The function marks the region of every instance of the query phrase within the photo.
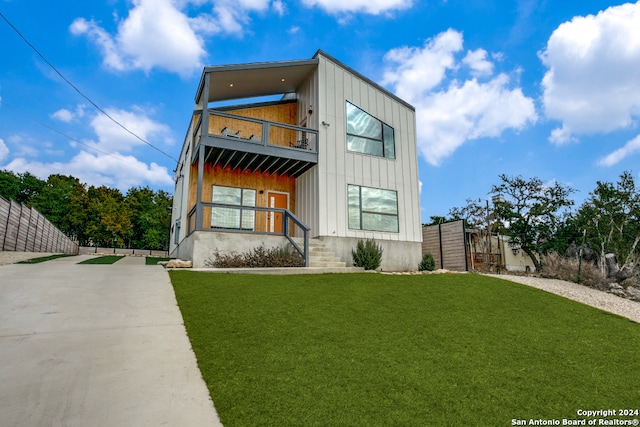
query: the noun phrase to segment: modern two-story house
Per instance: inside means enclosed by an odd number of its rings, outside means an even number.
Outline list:
[[[384,249],[381,270],[407,271],[416,270],[421,259],[422,229],[420,215],[415,113],[414,107],[324,52],[319,50],[311,59],[205,67],[195,97],[195,106],[176,169],[172,219],[170,256],[193,261],[194,267],[203,267],[217,253],[245,252],[262,245],[268,248],[285,247],[298,251],[309,267],[309,243],[318,242],[348,266],[353,264],[351,253],[359,239],[374,239]]]

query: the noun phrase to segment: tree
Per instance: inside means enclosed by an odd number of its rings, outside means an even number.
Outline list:
[[[131,224],[129,211],[125,208],[123,196],[119,190],[106,187],[107,186],[95,187],[91,186],[88,190],[87,195],[87,218],[86,229],[87,237],[95,246],[118,247],[124,247],[130,239],[131,233]]]
[[[54,225],[68,236],[77,239],[82,232],[77,225],[83,225],[84,221],[79,223],[73,219],[78,215],[77,209],[83,209],[83,204],[78,204],[77,196],[82,197],[86,192],[83,185],[76,177],[54,174],[49,176],[39,193],[32,198],[32,205]]]
[[[636,187],[632,174],[624,171],[615,185],[611,183],[598,181],[595,189],[579,210],[576,220],[580,227],[586,231],[586,239],[590,247],[600,253],[600,263],[602,274],[606,275],[604,260],[606,253],[614,253],[619,260],[624,260],[624,267],[632,268],[636,264],[640,249],[640,193]]]
[[[504,223],[505,227],[503,232],[510,237],[510,245],[521,248],[531,259],[538,272],[541,268],[539,254],[544,252],[553,240],[567,210],[573,205],[573,200],[569,199],[570,194],[576,190],[556,182],[552,185],[545,185],[537,176],[526,181],[522,176],[511,177],[501,173],[502,184],[492,186],[491,194],[504,196],[504,201],[495,204],[495,209],[500,218]]]
[[[5,199],[17,201],[21,191],[22,185],[21,181],[19,176],[15,175],[12,171],[2,170],[0,173],[0,196],[4,197]]]
[[[141,188],[131,188],[127,193],[125,199],[125,204],[131,215],[131,220],[132,232],[130,246],[138,248],[160,249],[164,250],[168,249],[172,199],[169,194],[161,190],[156,193],[148,187]]]
[[[11,171],[3,170],[0,173],[0,196],[13,200],[19,203],[23,203],[30,207],[31,205],[32,199],[38,194],[46,183],[28,172],[20,174],[15,174]]]

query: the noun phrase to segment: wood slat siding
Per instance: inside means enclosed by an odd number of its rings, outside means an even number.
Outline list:
[[[289,194],[289,210],[296,214],[295,178],[283,175],[247,171],[243,172],[238,169],[232,170],[230,166],[224,169],[219,164],[213,168],[209,162],[204,164],[204,171],[202,189],[202,200],[206,202],[212,202],[212,187],[215,185],[256,190],[256,207],[268,207],[267,191],[275,191]],[[190,175],[189,196],[189,208],[195,207],[197,184],[197,162],[193,167]],[[257,212],[256,217],[256,231],[266,231],[267,227],[266,213]],[[211,207],[205,207],[202,222],[203,228],[209,228],[211,224]]]
[[[442,268],[454,271],[467,271],[466,245],[465,240],[464,221],[460,220],[441,224],[423,227],[423,234],[422,253],[431,253],[434,257],[436,269]]]
[[[296,115],[297,113],[297,104],[295,101],[282,104],[249,108],[244,108],[229,110],[225,110],[226,113],[256,119],[282,123],[292,125],[297,125]],[[259,123],[249,122],[245,120],[209,115],[209,134],[218,135],[222,134],[222,129],[226,127],[233,133],[240,131],[239,137],[247,139],[253,134],[258,140],[262,140],[262,125]],[[290,144],[296,142],[297,132],[293,130],[272,126],[269,133],[269,140],[270,144],[275,145],[290,146]]]
[[[8,201],[0,197],[0,251],[35,252],[77,253],[78,247],[77,243],[71,240],[55,227],[35,209],[27,207],[12,200]]]

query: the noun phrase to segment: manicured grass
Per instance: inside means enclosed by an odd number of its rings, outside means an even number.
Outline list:
[[[34,264],[52,260],[59,258],[74,256],[77,256],[74,254],[56,254],[54,255],[34,258],[27,260],[18,262],[18,264]]]
[[[77,264],[112,264],[123,258],[124,258],[124,256],[114,255],[103,255],[105,256],[101,256],[93,257],[79,263]]]
[[[157,265],[158,262],[165,261],[169,261],[170,259],[171,258],[153,257],[145,257],[145,265]]]
[[[548,419],[577,418],[578,409],[638,407],[640,400],[640,324],[522,285],[478,275],[441,275],[395,276],[372,274],[269,276],[175,271],[169,272],[200,368],[224,426],[511,426],[513,419]]]

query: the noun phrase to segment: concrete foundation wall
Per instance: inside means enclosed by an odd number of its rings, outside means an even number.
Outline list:
[[[288,240],[282,236],[252,234],[213,232],[202,231],[193,233],[183,241],[174,253],[176,258],[187,260],[192,260],[194,268],[200,268],[207,267],[207,261],[214,260],[214,253],[227,254],[248,252],[259,246],[263,246],[268,249],[276,247],[288,247]]]
[[[269,249],[275,247],[291,248],[288,240],[282,236],[251,234],[215,232],[202,231],[193,233],[182,241],[178,247],[169,256],[185,260],[192,260],[194,268],[200,268],[207,267],[206,262],[213,259],[216,252],[221,254],[240,253],[247,252],[261,245]],[[408,242],[376,240],[383,250],[381,271],[416,271],[422,258],[421,247],[421,242]],[[346,237],[320,237],[319,240],[348,266],[353,266],[352,250],[356,248],[359,239]]]
[[[422,258],[421,247],[421,242],[411,242],[380,240],[374,240],[383,250],[381,269],[383,271],[417,271]],[[331,249],[339,258],[349,266],[353,266],[352,250],[357,248],[358,238],[340,237],[320,237],[319,240],[323,242],[327,248]]]

